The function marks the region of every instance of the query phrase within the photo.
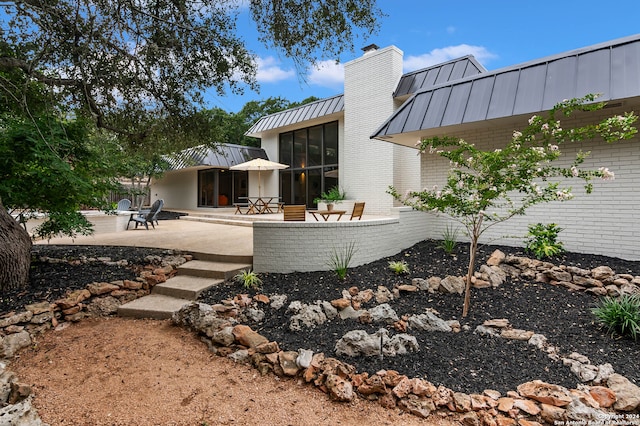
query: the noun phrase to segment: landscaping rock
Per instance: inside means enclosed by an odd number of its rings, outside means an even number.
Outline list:
[[[413,315],[409,317],[408,322],[408,328],[413,329],[427,331],[452,332],[451,326],[445,321],[440,318],[431,312],[427,312],[427,313],[419,315]]]
[[[392,324],[400,319],[398,318],[396,313],[390,305],[385,303],[374,307],[368,310],[371,316],[372,323],[379,323]]]
[[[523,396],[535,400],[539,402],[558,407],[563,407],[571,403],[572,399],[571,395],[566,388],[556,385],[543,382],[539,380],[532,380],[534,381],[523,383],[517,387],[518,392]]]
[[[465,289],[465,283],[464,278],[460,277],[452,276],[448,276],[441,280],[439,289],[441,292],[453,294],[454,293],[460,294],[460,295],[464,293]]]
[[[13,334],[8,335],[4,337],[0,338],[0,358],[11,358],[18,352],[22,349],[28,347],[32,342],[31,335],[26,331],[21,331],[21,332]]]
[[[626,412],[632,411],[640,406],[640,387],[636,386],[623,376],[614,373],[607,379],[607,386],[616,394],[616,401],[614,405],[614,409]]]

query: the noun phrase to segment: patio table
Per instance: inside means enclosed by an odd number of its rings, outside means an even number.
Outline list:
[[[319,215],[323,217],[324,221],[328,221],[328,218],[332,215],[338,215],[336,221],[339,221],[342,216],[347,212],[343,210],[319,210],[315,211],[311,210],[311,214],[312,214],[316,221],[319,221],[318,217],[315,215]]]

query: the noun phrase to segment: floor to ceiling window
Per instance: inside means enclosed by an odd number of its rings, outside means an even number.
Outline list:
[[[279,162],[291,166],[287,169],[280,171],[280,193],[284,204],[303,204],[309,207],[314,207],[314,199],[338,184],[338,121],[280,134],[279,143]]]
[[[248,172],[244,171],[231,171],[223,169],[206,169],[198,171],[198,207],[219,207],[230,206],[231,204],[241,202],[240,197],[246,197],[248,193],[247,190]]]

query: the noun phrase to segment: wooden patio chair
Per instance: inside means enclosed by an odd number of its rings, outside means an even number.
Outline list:
[[[306,205],[286,205],[283,207],[284,217],[284,221],[306,221]]]
[[[351,214],[350,220],[352,220],[357,217],[359,221],[360,220],[363,214],[364,208],[365,206],[365,202],[355,202],[353,210]]]

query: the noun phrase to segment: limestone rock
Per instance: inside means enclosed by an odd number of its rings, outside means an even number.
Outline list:
[[[325,382],[325,385],[331,397],[339,401],[347,402],[352,401],[355,395],[351,383],[347,381],[339,376],[334,374],[329,374]]]
[[[13,325],[21,323],[29,322],[33,316],[33,312],[27,310],[10,316],[6,318],[0,319],[0,328],[4,328]]]
[[[589,389],[590,396],[597,402],[600,407],[605,408],[609,408],[615,404],[616,400],[616,396],[615,392],[608,388],[603,386],[594,386]]]
[[[543,403],[559,407],[563,407],[571,403],[572,398],[568,390],[564,387],[543,382],[539,380],[535,380],[521,384],[517,388],[518,392],[523,396],[537,401]]]
[[[118,307],[120,304],[119,300],[112,296],[104,296],[106,297],[95,298],[89,303],[87,307],[87,311],[92,315],[97,317],[106,316],[112,315],[117,313]]]
[[[0,409],[0,425],[23,426],[46,426],[41,420],[35,410],[32,406],[31,397],[30,397],[16,404],[8,405]]]
[[[447,276],[440,282],[440,286],[439,291],[446,293],[451,293],[463,294],[465,289],[465,282],[464,278],[460,277],[451,276]]]
[[[539,414],[541,410],[535,402],[530,400],[516,399],[514,402],[513,407],[518,409],[526,413],[534,416]]]
[[[398,406],[403,410],[408,412],[418,417],[427,418],[435,408],[435,404],[431,400],[427,399],[420,399],[411,394],[408,398],[403,398],[398,402]],[[413,398],[410,396],[414,396]]]
[[[287,351],[285,352],[280,352],[278,355],[278,360],[281,367],[285,375],[290,376],[296,376],[300,369],[296,361],[298,357],[298,352],[292,351]]]
[[[270,305],[274,310],[278,310],[282,308],[286,302],[288,296],[284,295],[273,295],[269,298],[271,299],[271,303]]]
[[[233,333],[237,341],[242,345],[250,348],[254,348],[259,345],[263,343],[267,343],[268,339],[254,331],[250,327],[243,325],[236,325],[233,329]]]
[[[29,346],[32,342],[30,334],[26,330],[18,333],[8,335],[0,339],[0,358],[11,358],[19,351],[24,348]]]
[[[328,320],[332,320],[338,317],[338,312],[336,308],[331,305],[331,303],[326,301],[322,301],[320,304],[323,310],[325,315]]]
[[[487,265],[492,266],[499,266],[506,258],[506,254],[499,250],[495,250],[491,255],[487,261]]]
[[[632,411],[640,406],[640,387],[636,386],[623,376],[615,373],[607,379],[607,386],[616,394],[616,401],[613,407],[617,410],[622,411]]]
[[[387,287],[383,286],[378,286],[377,291],[376,291],[374,296],[375,296],[376,303],[380,304],[387,303],[392,300],[394,299],[394,297],[390,290]]]
[[[35,315],[50,311],[52,308],[50,303],[45,301],[46,302],[40,302],[32,304],[27,305],[26,304],[25,309]]]
[[[107,283],[101,282],[103,283],[92,283],[87,286],[87,288],[91,294],[95,296],[109,293],[115,290],[119,290],[121,288],[118,286],[113,284]]]
[[[339,299],[335,299],[330,302],[332,306],[339,310],[342,310],[350,306],[351,306],[351,301],[345,298],[341,298]]]
[[[392,324],[399,320],[398,316],[391,306],[385,303],[386,304],[381,304],[368,310],[371,316],[372,322],[377,323],[381,323]]]
[[[380,341],[380,337],[374,334],[370,335],[365,330],[353,330],[348,332],[338,340],[335,346],[336,355],[344,355],[352,357],[361,355],[366,356],[371,356],[380,355],[381,351]]]
[[[308,368],[311,364],[311,363],[313,356],[313,351],[305,349],[301,349],[298,351],[298,355],[296,359],[296,364],[301,368]]]
[[[499,333],[502,338],[514,340],[527,341],[534,335],[534,331],[529,331],[518,329],[504,329]]]
[[[451,326],[445,321],[440,318],[431,312],[426,312],[425,314],[417,315],[413,315],[409,317],[408,324],[408,328],[424,331],[430,331],[451,332],[452,330]]]
[[[340,310],[338,314],[339,318],[343,320],[350,319],[355,319],[359,318],[362,313],[361,311],[358,311],[354,309],[350,304],[349,306],[344,309]]]
[[[591,270],[591,274],[594,279],[598,280],[603,281],[614,276],[614,272],[610,267],[606,266],[601,266],[595,268]]]
[[[235,341],[235,337],[233,333],[233,327],[227,326],[217,331],[213,332],[211,336],[210,336],[212,341],[217,344],[225,347],[230,346]]]

